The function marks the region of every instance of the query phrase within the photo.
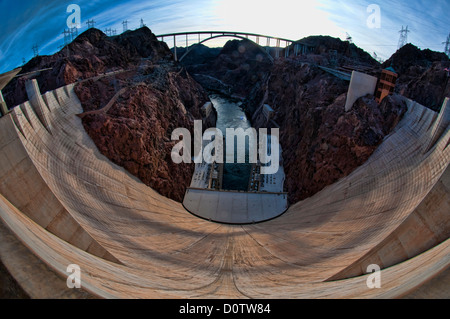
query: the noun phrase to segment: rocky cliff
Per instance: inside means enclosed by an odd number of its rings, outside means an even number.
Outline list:
[[[263,49],[251,41],[247,40],[232,40],[227,42],[218,55],[214,56],[216,49],[208,49],[211,53],[207,55],[207,49],[203,48],[200,52],[194,51],[188,55],[189,59],[182,62],[197,81],[208,90],[244,98],[249,94],[253,87],[266,77],[272,66],[272,62]],[[204,58],[208,55],[208,59]]]
[[[396,92],[436,111],[439,111],[446,96],[450,96],[450,91],[448,71],[444,70],[450,67],[450,60],[444,53],[436,52],[427,49],[422,50],[411,44],[407,44],[400,49],[389,59],[382,65],[383,68],[392,66],[399,75],[396,87]]]
[[[342,66],[347,65],[360,66],[364,66],[368,68],[379,68],[379,63],[371,57],[372,56],[352,43],[328,36],[309,36],[298,41],[308,45],[311,47],[311,51],[306,55],[299,57],[300,60],[325,66]]]
[[[83,125],[99,149],[101,153],[117,164],[123,167],[147,185],[167,197],[182,202],[186,188],[190,183],[194,168],[194,164],[174,164],[171,158],[171,151],[176,142],[171,140],[171,134],[175,128],[186,128],[193,134],[193,119],[201,119],[200,108],[208,99],[201,87],[184,72],[179,74],[177,69],[158,67],[158,73],[155,77],[129,85],[121,83],[118,88],[122,92],[106,113],[90,114],[83,117]],[[95,106],[104,106],[108,103],[106,98],[99,103],[92,103],[99,96],[98,91],[104,91],[105,83],[101,81],[87,82],[78,86],[76,91],[83,105],[90,111]],[[215,122],[206,124],[212,126]]]
[[[255,127],[274,127],[274,123],[280,127],[280,140],[283,150],[283,159],[286,176],[285,189],[289,195],[289,201],[293,203],[311,196],[327,186],[346,176],[367,160],[386,135],[390,133],[401,118],[406,109],[404,102],[397,96],[387,97],[379,107],[372,96],[360,98],[349,113],[344,111],[348,82],[339,79],[323,71],[313,64],[281,59],[277,61],[265,83],[255,88],[244,103],[244,108],[252,115]],[[268,122],[258,113],[263,102],[270,105],[275,112],[272,123]]]
[[[37,77],[42,92],[71,83],[77,82],[75,89],[85,111],[81,116],[84,127],[102,154],[140,179],[147,185],[171,199],[182,201],[186,188],[190,183],[194,168],[193,164],[174,164],[171,158],[171,151],[176,142],[171,140],[171,133],[176,128],[187,128],[193,133],[194,119],[203,119],[203,128],[214,126],[217,116],[213,111],[205,118],[201,112],[201,108],[209,99],[205,91],[184,69],[174,62],[172,54],[165,43],[159,42],[147,27],[134,31],[130,31],[115,37],[108,37],[99,30],[91,29],[82,34],[62,51],[52,56],[40,57],[34,59],[25,66],[23,72],[49,67],[54,69],[49,72],[44,72]],[[11,84],[4,97],[9,99],[9,105],[16,105],[26,100],[23,86],[25,79],[20,79]],[[122,70],[123,72],[110,75],[105,73]]]
[[[41,72],[36,78],[43,93],[74,82],[80,79],[85,79],[114,70],[127,69],[136,65],[143,57],[153,62],[164,58],[171,58],[172,54],[165,43],[159,42],[148,28],[144,27],[135,31],[131,31],[114,37],[108,37],[101,31],[93,28],[88,30],[79,36],[71,43],[57,53],[50,56],[38,56],[32,59],[22,67],[21,75],[23,74],[42,69],[50,68],[53,70]],[[8,106],[15,106],[26,101],[25,82],[28,77],[21,77],[10,82],[3,90],[3,94]]]
[[[238,93],[247,97],[242,106],[255,127],[279,127],[286,175],[285,189],[289,194],[289,199],[292,203],[310,196],[347,175],[367,160],[386,135],[388,135],[400,120],[406,109],[402,98],[398,95],[388,97],[378,106],[372,95],[359,99],[350,112],[343,111],[349,83],[339,79],[321,70],[318,66],[363,68],[373,75],[378,76],[383,68],[393,66],[400,75],[396,89],[396,93],[415,100],[424,105],[438,111],[444,96],[449,95],[448,78],[446,68],[450,67],[447,57],[443,54],[426,50],[421,50],[411,45],[405,46],[390,59],[381,65],[367,53],[347,41],[325,36],[314,36],[300,40],[311,47],[307,54],[278,60],[273,64],[261,61],[261,53],[249,41],[230,41],[223,49],[218,57],[200,66],[194,64],[187,67],[191,71],[201,75],[200,82],[209,88],[218,87],[223,93]],[[275,113],[271,120],[266,119],[261,109],[264,103],[268,104],[273,108]],[[254,63],[250,68],[248,60]]]

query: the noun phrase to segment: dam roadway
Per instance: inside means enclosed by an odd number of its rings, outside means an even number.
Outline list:
[[[395,298],[407,295],[447,269],[450,263],[449,219],[450,157],[449,103],[447,99],[440,115],[408,99],[408,111],[393,133],[388,136],[366,163],[347,176],[308,199],[292,205],[282,216],[260,224],[240,225],[218,224],[193,216],[179,203],[163,197],[102,155],[86,133],[78,115],[84,111],[71,85],[40,95],[37,87],[29,85],[30,101],[18,106],[0,119],[0,257],[6,268],[24,290],[33,298],[80,297],[76,292],[66,287],[67,266],[74,263],[80,266],[82,277],[82,291],[97,297],[114,298]],[[382,284],[380,289],[367,288],[365,270],[369,264],[380,264]]]

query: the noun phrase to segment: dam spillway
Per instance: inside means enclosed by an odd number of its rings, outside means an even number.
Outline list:
[[[0,119],[1,184],[0,217],[4,228],[0,253],[6,267],[32,297],[45,298],[64,293],[56,289],[34,289],[39,278],[26,273],[25,264],[19,262],[30,251],[44,267],[58,274],[61,282],[65,283],[68,264],[78,263],[83,274],[82,289],[96,296],[107,298],[287,298],[390,298],[403,296],[446,269],[450,263],[450,242],[445,228],[437,225],[448,224],[449,191],[450,131],[445,119],[449,113],[448,98],[442,109],[442,116],[412,101],[407,101],[408,111],[393,133],[387,137],[365,164],[351,174],[313,196],[292,206],[279,218],[255,225],[229,225],[212,223],[189,214],[180,203],[165,198],[101,155],[84,130],[78,114],[84,112],[73,90],[73,84],[47,93],[17,107]],[[379,289],[368,289],[363,271],[367,263],[378,263],[382,268],[383,286]],[[56,287],[57,282],[40,280],[45,287]],[[5,240],[8,233],[17,239]]]

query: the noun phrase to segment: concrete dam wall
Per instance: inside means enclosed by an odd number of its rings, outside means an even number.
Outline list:
[[[7,269],[31,297],[46,298],[66,296],[67,265],[78,264],[82,272],[82,289],[92,295],[105,298],[389,298],[404,296],[448,268],[450,263],[449,218],[450,130],[445,119],[450,111],[447,100],[440,115],[412,101],[408,101],[408,111],[393,133],[387,137],[367,162],[351,174],[313,196],[292,206],[279,218],[253,225],[228,225],[215,223],[195,217],[184,209],[182,204],[163,197],[123,169],[102,156],[84,130],[78,114],[83,111],[72,84],[43,95],[38,94],[0,119],[0,217],[2,224],[0,256]],[[380,289],[369,289],[366,284],[366,264],[379,264],[382,269],[383,284]],[[23,262],[31,259],[42,266],[35,269],[34,275],[27,272]],[[46,277],[46,272],[54,272],[56,276]]]

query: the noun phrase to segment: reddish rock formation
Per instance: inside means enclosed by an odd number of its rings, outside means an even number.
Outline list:
[[[203,89],[186,73],[171,63],[157,66],[152,65],[144,70],[145,76],[137,74],[133,76],[126,74],[117,77],[113,86],[108,79],[93,82],[89,81],[77,86],[76,91],[86,111],[100,109],[106,105],[116,92],[124,88],[124,91],[105,113],[88,115],[83,118],[83,125],[99,149],[102,154],[118,165],[123,167],[147,185],[167,197],[177,201],[182,201],[186,189],[190,183],[194,168],[194,164],[174,164],[171,158],[171,151],[176,142],[171,140],[171,133],[177,128],[187,128],[193,135],[193,127],[194,119],[202,119],[200,108],[208,99]],[[208,118],[203,119],[205,128],[215,124],[215,113]],[[138,79],[130,84],[132,78]]]
[[[371,96],[358,99],[352,111],[345,113],[344,106],[349,83],[322,71],[317,65],[330,66],[334,63],[338,66],[350,65],[372,69],[374,74],[380,70],[380,64],[367,53],[348,42],[325,36],[314,36],[300,40],[314,48],[306,55],[277,60],[273,65],[258,61],[257,56],[262,53],[250,41],[229,41],[217,58],[211,59],[205,64],[195,65],[195,59],[190,60],[188,70],[203,74],[198,80],[208,88],[231,93],[238,93],[248,97],[242,105],[255,128],[279,126],[286,178],[285,189],[289,194],[289,199],[292,203],[310,196],[347,175],[367,160],[386,135],[392,130],[401,118],[405,110],[403,102],[396,96],[386,98],[379,107]],[[268,104],[276,111],[273,119],[276,123],[266,120],[261,107],[264,103]],[[249,61],[254,64],[249,69]],[[331,51],[335,51],[333,58]]]
[[[407,44],[400,49],[388,60],[381,67],[392,66],[399,75],[396,87],[396,92],[436,111],[439,111],[446,96],[450,96],[450,89],[448,73],[445,69],[450,67],[450,60],[444,53],[436,52],[427,49],[423,51],[411,44]]]
[[[397,96],[386,98],[379,107],[371,95],[358,100],[351,111],[345,112],[344,108],[348,83],[324,72],[318,68],[307,63],[300,63],[293,61],[281,60],[276,62],[266,86],[260,86],[244,104],[247,110],[257,110],[261,103],[269,104],[275,111],[274,121],[280,126],[280,140],[283,150],[284,169],[286,174],[285,189],[289,195],[289,201],[293,203],[311,196],[327,186],[346,176],[367,160],[386,135],[396,126],[407,107]],[[271,125],[256,121],[253,126]],[[257,114],[253,114],[255,119],[260,118]]]
[[[232,40],[227,42],[216,58],[209,58],[205,64],[204,49],[200,53],[192,52],[192,57],[187,61],[183,62],[187,69],[195,78],[200,83],[207,89],[225,94],[234,95],[242,97],[246,97],[255,85],[265,77],[272,67],[272,63],[262,48],[258,46],[250,40]],[[200,63],[196,65],[196,60]],[[196,53],[199,55],[195,58]]]
[[[173,56],[165,43],[158,41],[147,27],[134,31],[130,31],[116,37],[108,37],[99,30],[93,29],[86,31],[60,52],[50,56],[37,57],[24,66],[23,73],[45,68],[52,68],[51,71],[42,72],[37,78],[42,92],[116,70],[128,70],[125,72],[95,80],[87,80],[76,85],[75,90],[85,111],[101,110],[82,117],[84,127],[102,154],[115,163],[121,166],[163,195],[178,201],[182,201],[186,188],[190,183],[195,164],[174,164],[171,158],[171,151],[176,142],[171,141],[171,134],[175,128],[186,128],[193,132],[194,119],[202,119],[201,107],[209,100],[203,88],[191,78],[189,74],[173,61]],[[26,78],[12,81],[3,93],[10,106],[19,104],[27,100],[24,85]],[[215,125],[217,115],[213,112],[203,119],[204,129]],[[103,109],[118,92],[122,92],[107,110]]]
[[[180,87],[171,83],[166,90],[158,90],[149,83],[141,83],[127,89],[112,106],[106,114],[89,115],[83,118],[83,125],[99,149],[101,153],[115,163],[123,167],[146,184],[165,196],[178,201],[182,201],[186,188],[189,184],[194,170],[194,164],[174,164],[171,158],[171,151],[176,142],[171,141],[171,132],[178,127],[186,128],[193,132],[193,113],[200,118],[198,106],[206,102],[206,96],[202,94],[197,95],[194,90],[196,83],[183,78],[175,73],[167,73],[168,82],[178,82],[189,81]],[[90,105],[91,97],[97,95],[99,83],[88,83],[77,88],[77,92],[83,105]],[[191,85],[188,91],[184,91],[187,85]],[[190,114],[188,105],[191,105],[192,111]]]
[[[92,28],[83,33],[61,51],[50,56],[37,56],[24,65],[21,72],[23,74],[42,69],[51,68],[52,70],[43,72],[35,78],[37,79],[42,93],[75,82],[80,79],[87,79],[100,74],[114,70],[127,69],[138,64],[141,59],[145,58],[154,63],[161,59],[171,58],[172,54],[164,42],[159,42],[149,28],[146,27],[132,31],[113,37],[107,37],[102,31]],[[12,107],[27,101],[25,86],[26,77],[12,80],[4,89],[3,94],[8,106]]]
[[[307,56],[302,57],[304,61],[326,66],[332,63],[331,59],[335,59],[334,63],[337,65],[363,65],[367,67],[372,67],[379,68],[379,63],[371,57],[372,56],[352,43],[328,36],[310,36],[299,40],[299,41],[312,47],[312,51]],[[332,51],[336,51],[336,55],[332,58]]]

